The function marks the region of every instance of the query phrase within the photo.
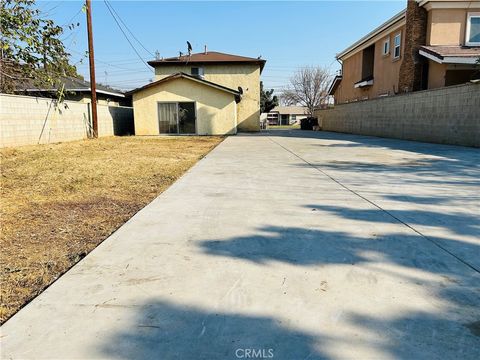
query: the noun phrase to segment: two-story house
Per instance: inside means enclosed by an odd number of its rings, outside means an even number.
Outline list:
[[[407,0],[407,9],[396,15],[337,55],[337,59],[342,65],[341,74],[335,77],[329,90],[329,95],[334,95],[336,104],[369,99],[412,91],[423,90],[459,84],[480,78],[480,68],[478,63],[480,56],[480,1],[412,0]]]
[[[181,134],[216,135],[233,134],[238,131],[260,131],[260,75],[266,61],[259,58],[253,58],[208,51],[206,47],[204,52],[150,61],[147,63],[155,69],[155,81],[135,90],[131,91],[134,110],[135,131],[136,135]]]

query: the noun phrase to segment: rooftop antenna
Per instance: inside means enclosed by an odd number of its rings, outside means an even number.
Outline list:
[[[186,61],[186,64],[188,64],[191,58],[192,52],[192,46],[190,42],[188,41],[187,40],[187,45],[188,57]]]
[[[180,50],[179,52],[179,57],[182,57],[183,55],[183,54]]]
[[[105,85],[108,86],[108,73],[105,69],[104,73],[105,75]]]
[[[157,50],[156,49],[155,56],[156,60],[160,60],[160,52]]]

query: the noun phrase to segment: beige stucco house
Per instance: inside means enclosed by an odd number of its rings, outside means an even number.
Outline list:
[[[464,83],[480,77],[480,70],[476,62],[480,57],[480,1],[414,0],[407,0],[407,9],[396,15],[336,56],[342,66],[341,74],[335,77],[329,90],[329,95],[334,95],[336,103],[342,103],[363,100],[412,91],[431,89]]]
[[[259,59],[221,53],[204,51],[200,53],[150,61],[149,65],[155,68],[155,81],[140,88],[131,91],[134,109],[135,135],[182,134],[215,135],[234,134],[238,131],[260,131],[260,75],[266,61]]]
[[[277,106],[271,110],[267,115],[267,119],[268,125],[287,125],[294,124],[302,119],[308,117],[307,112],[307,108],[302,106]]]

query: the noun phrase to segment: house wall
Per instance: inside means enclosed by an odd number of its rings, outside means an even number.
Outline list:
[[[0,146],[4,147],[50,143],[78,140],[87,138],[91,131],[90,105],[74,101],[65,101],[55,109],[53,99],[25,96],[0,94]],[[129,107],[97,105],[99,136],[127,135],[133,133],[133,109]]]
[[[224,86],[236,90],[241,86],[244,92],[241,102],[237,106],[238,131],[260,131],[260,66],[255,64],[204,64],[204,79]],[[158,80],[175,73],[182,72],[190,74],[192,67],[196,67],[199,65],[183,65],[181,66],[173,65],[167,66],[157,66],[155,69],[155,79]]]
[[[354,84],[362,79],[362,64],[363,52],[359,51],[343,60],[342,72],[343,78],[335,93],[335,102],[342,103],[368,99],[374,98],[386,94],[391,95],[398,91],[399,75],[403,55],[405,36],[405,27],[404,25],[399,28],[394,30],[387,30],[378,36],[378,40],[375,43],[374,72],[374,81],[373,85],[365,88],[354,88]],[[401,55],[399,59],[393,59],[393,46],[394,36],[400,32],[402,33]],[[387,55],[382,55],[383,43],[386,38],[390,38],[390,53]]]
[[[363,89],[354,89],[354,83],[361,80],[362,68],[362,49],[369,45],[369,43],[360,47],[359,51],[343,59],[343,79],[335,93],[335,103],[342,103],[370,99],[386,94],[403,93],[404,89],[415,90],[420,89],[421,64],[418,60],[424,61],[423,57],[415,59],[417,51],[414,46],[413,55],[408,59],[413,60],[411,66],[405,66],[402,78],[401,65],[406,65],[403,59],[407,59],[405,42],[406,38],[406,27],[402,26],[402,55],[399,61],[387,61],[388,57],[382,57],[381,50],[383,39],[378,40],[390,30],[386,30],[381,34],[377,35],[375,39],[375,54],[374,85]],[[465,2],[465,8],[429,8],[426,21],[426,38],[419,42],[428,45],[465,45],[467,14],[475,12],[480,12],[480,8],[474,4],[472,8],[466,9],[468,5],[472,6],[472,2]],[[445,79],[447,66],[429,61],[428,90],[446,86]],[[419,66],[415,77],[411,68],[416,64]],[[394,32],[390,36],[390,50],[392,51],[393,40]],[[410,10],[414,9],[413,4],[409,2]],[[416,25],[421,29],[420,22]],[[408,22],[408,8],[406,21]]]
[[[465,45],[467,14],[470,12],[480,12],[480,8],[474,8],[470,9],[432,9],[428,12],[427,35],[427,45]]]
[[[323,130],[339,132],[439,143],[480,147],[480,84],[466,84],[431,90],[412,92],[392,97],[382,98],[354,103],[338,105],[328,110],[320,110],[315,113]]]
[[[97,94],[97,104],[101,105],[116,106],[120,106],[120,101],[111,97],[109,97],[106,95],[101,94]],[[89,94],[81,93],[77,93],[75,94],[71,94],[67,95],[68,99],[72,101],[78,101],[84,103],[90,103],[91,101],[91,97]],[[124,100],[125,103],[128,100]]]
[[[430,60],[428,60],[428,88],[430,89],[434,89],[442,87],[446,86],[445,85],[445,75],[447,67],[448,66],[444,64],[440,64],[434,61]]]
[[[158,102],[166,102],[195,101],[197,114],[197,133],[200,135],[217,135],[232,134],[236,133],[236,106],[234,95],[187,79],[177,79],[172,81],[166,82],[143,90],[133,94],[133,103],[136,135],[159,135],[158,116],[158,110],[157,106]]]

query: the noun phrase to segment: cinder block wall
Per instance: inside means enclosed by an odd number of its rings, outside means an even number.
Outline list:
[[[56,109],[51,99],[23,96],[0,94],[0,147],[4,147],[69,141],[87,138],[91,130],[91,124],[89,104],[67,101],[61,103]],[[129,107],[117,107],[102,105],[98,105],[99,136],[107,136],[133,134],[133,109]]]
[[[328,110],[319,110],[315,113],[323,130],[329,131],[394,138],[446,144],[480,147],[480,84],[466,84],[438,89],[410,93],[394,96],[340,105]]]

